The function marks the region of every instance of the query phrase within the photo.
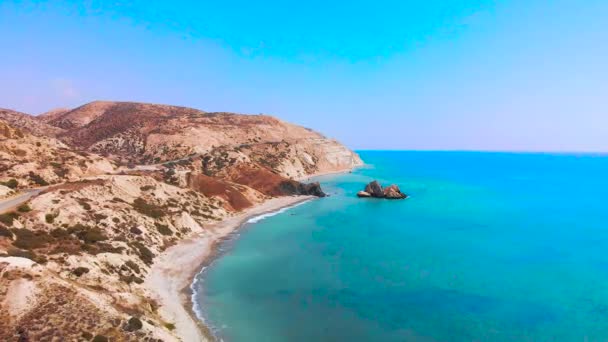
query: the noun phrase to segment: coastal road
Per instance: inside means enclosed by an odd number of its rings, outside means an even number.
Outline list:
[[[22,204],[26,202],[33,197],[37,195],[45,189],[39,188],[37,189],[27,189],[20,193],[15,196],[1,200],[0,201],[0,214],[8,212],[14,210]]]

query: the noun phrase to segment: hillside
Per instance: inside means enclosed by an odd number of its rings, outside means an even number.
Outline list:
[[[274,156],[285,156],[274,161],[275,170],[287,177],[301,177],[318,172],[343,169],[361,163],[359,157],[337,142],[311,130],[264,115],[247,115],[227,113],[207,113],[199,110],[182,107],[125,102],[94,102],[54,116],[46,123],[63,130],[59,135],[60,139],[77,148],[105,155],[111,155],[127,162],[139,164],[155,164],[179,159],[196,154],[206,154],[219,147],[230,149],[240,149],[258,156],[258,161],[264,160],[264,155],[269,149]]]
[[[107,338],[118,341],[170,341],[202,338],[191,316],[178,303],[181,288],[159,289],[159,274],[181,272],[185,269],[172,262],[158,263],[170,248],[183,246],[188,255],[203,255],[219,240],[238,226],[238,222],[219,229],[221,223],[238,219],[239,212],[259,208],[280,198],[288,199],[283,205],[301,200],[299,195],[325,196],[318,183],[304,184],[296,179],[315,174],[349,169],[362,163],[357,155],[338,143],[310,130],[268,116],[205,112],[182,107],[122,102],[95,102],[70,110],[55,110],[38,117],[6,110],[0,112],[0,203],[11,203],[12,209],[0,213],[0,313],[4,318],[0,324],[0,340],[45,340],[51,337],[61,340],[86,340]],[[9,202],[28,194],[18,206]],[[200,260],[189,267],[201,267]]]

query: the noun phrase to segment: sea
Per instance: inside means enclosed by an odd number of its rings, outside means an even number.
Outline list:
[[[217,259],[198,275],[193,285],[195,310],[221,341],[608,341],[608,156],[599,154],[372,151],[359,151],[366,165],[349,173],[316,178],[330,196],[249,220],[235,236],[224,244]],[[373,179],[385,185],[396,184],[411,197],[404,200],[361,199],[355,194]]]

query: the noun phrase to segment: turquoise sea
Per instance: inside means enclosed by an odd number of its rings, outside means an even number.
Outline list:
[[[279,214],[246,224],[237,237],[226,243],[220,257],[201,274],[195,285],[195,304],[220,339],[230,341],[608,341],[608,155],[592,155],[449,152],[406,152],[364,151],[360,155],[368,165],[349,174],[320,177],[323,187],[332,196],[303,204]],[[386,185],[396,183],[412,197],[406,200],[396,201],[355,198],[356,192],[374,178]]]

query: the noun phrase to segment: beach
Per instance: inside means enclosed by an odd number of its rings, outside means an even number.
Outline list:
[[[276,211],[314,198],[313,196],[290,196],[270,199],[256,206],[247,209],[213,225],[208,226],[205,232],[183,240],[168,249],[157,257],[144,284],[151,295],[159,304],[159,312],[163,319],[175,326],[174,334],[184,341],[208,341],[213,339],[209,331],[197,317],[193,311],[190,286],[194,278],[201,270],[203,266],[211,261],[215,254],[215,247],[225,238],[235,231],[245,222],[253,217]]]

